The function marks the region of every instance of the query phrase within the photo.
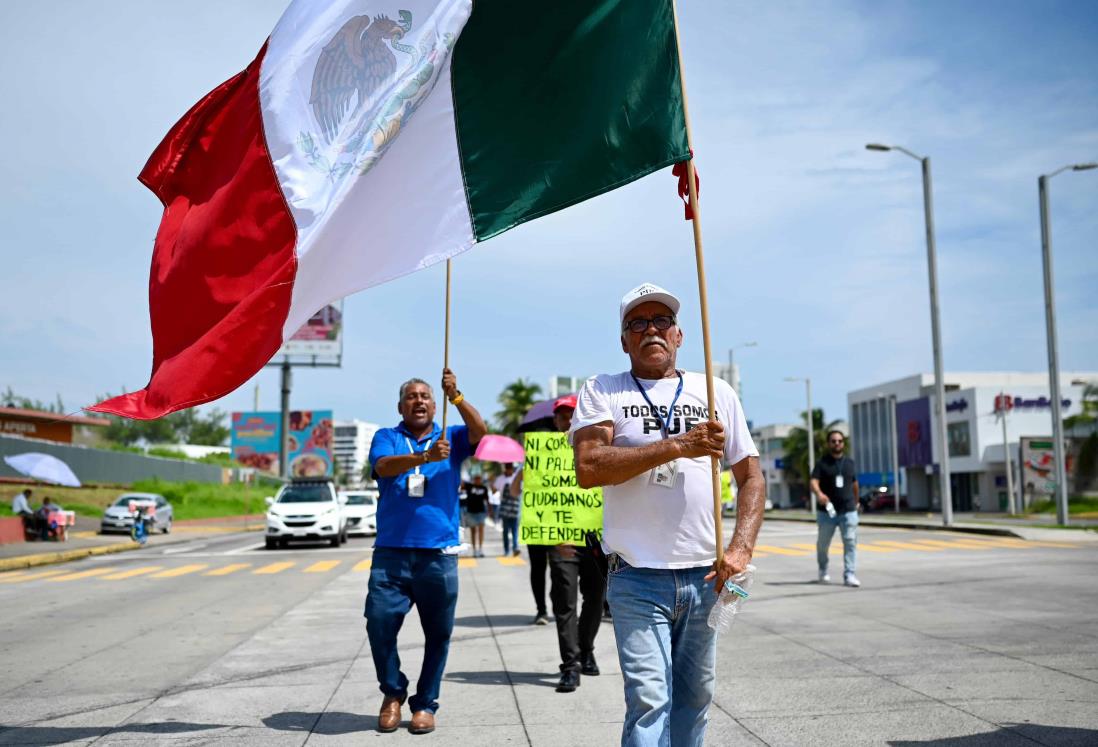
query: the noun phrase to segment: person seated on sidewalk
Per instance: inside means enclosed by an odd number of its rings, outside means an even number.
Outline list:
[[[30,536],[36,539],[40,538],[41,530],[41,525],[37,513],[31,509],[29,501],[33,493],[32,489],[28,488],[14,495],[12,502],[12,513],[22,518],[24,531],[24,536]]]
[[[59,519],[63,522],[64,518],[57,515],[63,510],[60,505],[53,501],[51,497],[45,496],[42,507],[39,510],[42,516],[42,539],[62,539],[65,529],[64,524],[59,524]]]
[[[422,665],[415,692],[408,700],[413,713],[409,730],[416,735],[434,731],[440,688],[453,627],[458,591],[457,554],[459,550],[458,491],[461,464],[488,430],[482,417],[457,388],[456,377],[448,368],[443,370],[442,389],[466,425],[448,427],[445,433],[434,421],[436,406],[431,386],[420,379],[410,379],[400,387],[397,409],[402,421],[393,428],[380,429],[374,436],[369,457],[380,492],[377,515],[377,532],[365,607],[367,633],[380,689],[384,696],[378,719],[378,731],[394,732],[401,723],[401,707],[408,694],[409,679],[401,670],[396,637],[413,604],[417,607],[424,636]]]

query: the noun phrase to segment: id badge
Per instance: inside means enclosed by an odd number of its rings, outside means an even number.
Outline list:
[[[653,468],[650,480],[650,485],[666,488],[673,488],[678,472],[678,466],[677,461],[672,461]]]
[[[415,473],[408,476],[408,496],[415,498],[421,498],[425,496],[426,479],[426,475]]]
[[[843,475],[840,474],[835,477],[835,484],[834,482],[836,488],[843,488],[845,483]]]

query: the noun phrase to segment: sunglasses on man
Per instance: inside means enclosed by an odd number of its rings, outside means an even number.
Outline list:
[[[666,315],[659,315],[651,318],[637,318],[627,321],[623,324],[623,331],[627,330],[633,333],[639,334],[645,332],[650,324],[654,326],[659,331],[665,331],[677,323],[674,316]]]

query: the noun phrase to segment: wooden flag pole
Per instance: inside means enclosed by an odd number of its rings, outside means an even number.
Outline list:
[[[701,315],[707,391],[707,404],[711,420],[716,418],[714,383],[707,298],[707,287],[704,268],[703,247],[694,163],[692,155],[686,164],[690,207],[693,215],[692,223],[699,291],[699,303]],[[716,556],[719,563],[724,551],[719,460],[715,457],[711,457],[711,468]],[[688,107],[677,13],[677,8],[673,2],[673,10],[684,117],[688,144],[693,154],[693,144]],[[725,427],[730,428],[731,424],[726,422]],[[731,437],[732,433],[726,433],[726,437]]]
[[[450,332],[451,320],[451,285],[452,263],[452,259],[447,259],[446,264],[445,309],[444,346],[444,369],[449,368]],[[449,399],[443,390],[442,433],[442,438],[446,438],[447,418],[447,410]]]

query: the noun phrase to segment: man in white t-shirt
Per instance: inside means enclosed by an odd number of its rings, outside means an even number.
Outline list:
[[[757,453],[736,394],[726,382],[714,380],[716,414],[708,413],[705,375],[677,370],[675,363],[684,336],[677,322],[680,300],[660,287],[645,283],[626,294],[620,304],[621,343],[632,364],[628,372],[591,377],[580,391],[570,433],[580,487],[604,486],[603,542],[610,556],[608,595],[625,687],[626,712],[621,745],[702,745],[715,683],[716,638],[706,621],[720,588],[729,577],[747,568],[763,518],[764,488]],[[719,556],[715,550],[711,457],[725,460],[738,485],[737,522],[731,541]]]

